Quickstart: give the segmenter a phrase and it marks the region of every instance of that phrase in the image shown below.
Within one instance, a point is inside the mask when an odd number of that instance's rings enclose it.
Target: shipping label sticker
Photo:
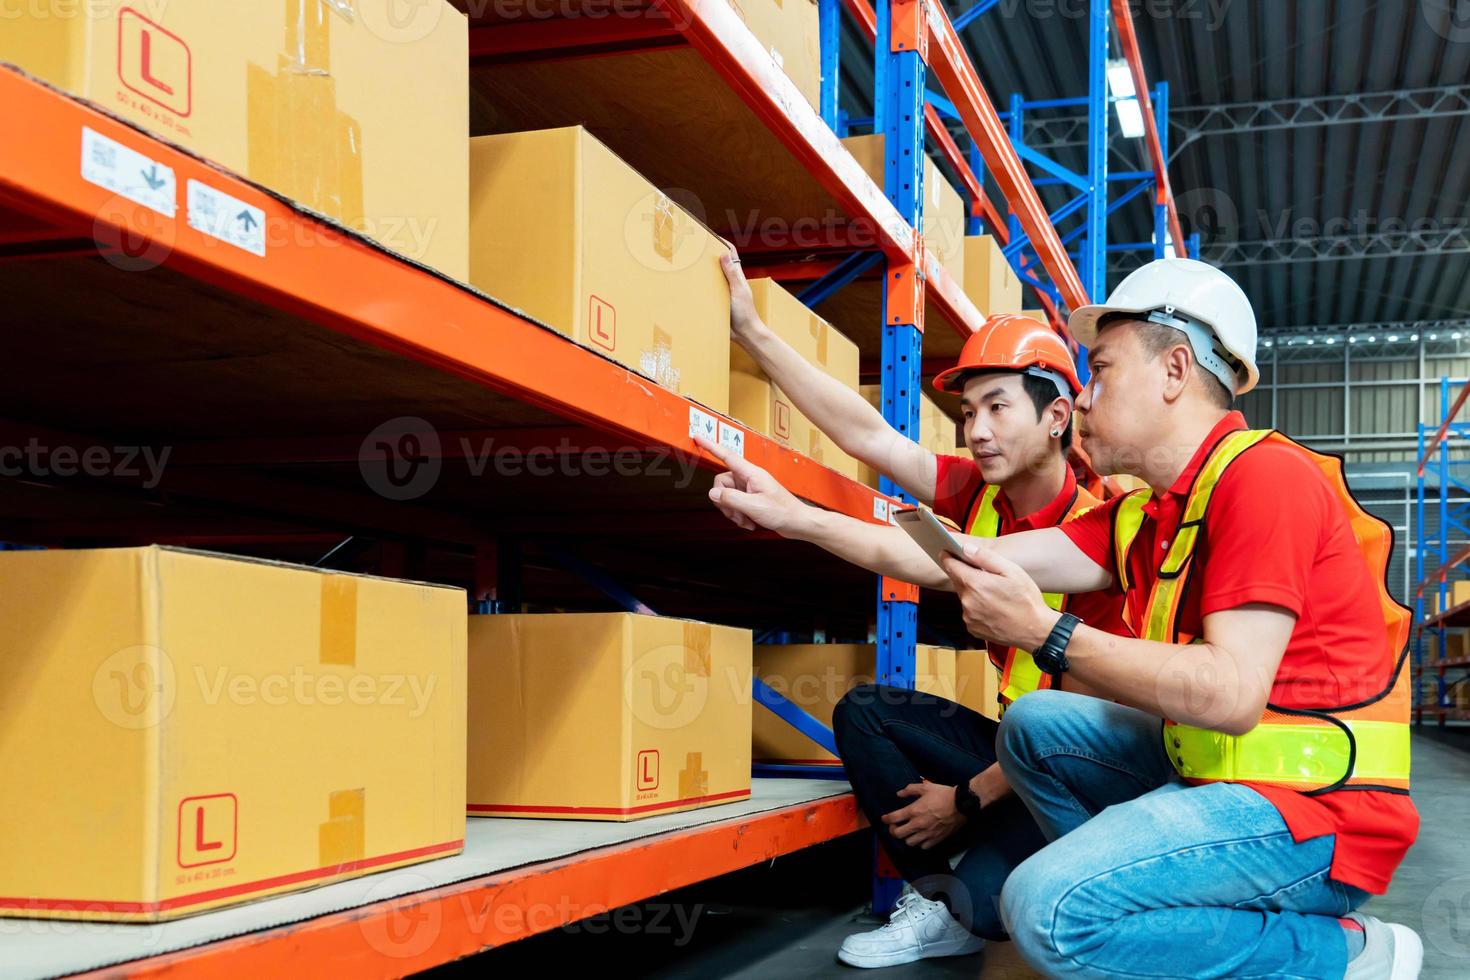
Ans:
[[[265,215],[262,210],[203,183],[190,179],[187,184],[188,225],[205,234],[261,257],[266,254]]]
[[[689,435],[691,439],[697,436],[703,438],[712,443],[718,443],[718,432],[717,421],[715,417],[691,405],[689,411]]]
[[[884,499],[880,497],[875,497],[873,503],[873,516],[875,520],[882,522],[887,522],[889,518],[888,511],[888,502]]]
[[[93,184],[170,218],[176,217],[177,193],[176,176],[172,169],[87,127],[82,128],[81,177]]]
[[[721,421],[718,426],[719,430],[719,444],[728,451],[743,458],[744,454],[745,434],[741,429]]]

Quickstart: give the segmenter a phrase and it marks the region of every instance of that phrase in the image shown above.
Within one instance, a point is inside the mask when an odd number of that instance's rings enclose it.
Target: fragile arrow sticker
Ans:
[[[691,405],[689,411],[689,435],[691,439],[697,436],[705,438],[709,442],[718,444],[718,430],[717,421],[714,416],[704,412]]]
[[[266,254],[265,227],[265,216],[262,210],[191,178],[187,184],[188,225],[198,231],[261,257]]]
[[[728,451],[743,458],[744,454],[744,440],[745,434],[742,430],[721,421],[719,425],[719,444]]]
[[[85,180],[170,218],[175,217],[177,206],[176,177],[172,169],[89,128],[83,126],[81,174]]]

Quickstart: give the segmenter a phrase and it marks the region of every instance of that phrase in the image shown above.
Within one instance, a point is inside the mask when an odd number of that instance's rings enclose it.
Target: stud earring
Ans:
[[[1061,436],[1061,429],[1053,428],[1050,433],[1053,438],[1057,438]]]

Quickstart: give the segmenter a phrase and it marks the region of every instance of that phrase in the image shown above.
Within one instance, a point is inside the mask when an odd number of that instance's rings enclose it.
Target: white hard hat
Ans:
[[[1235,281],[1215,267],[1193,259],[1168,258],[1149,262],[1126,277],[1103,304],[1082,306],[1069,315],[1069,330],[1082,345],[1091,346],[1097,336],[1099,319],[1110,314],[1125,313],[1180,329],[1189,337],[1197,362],[1240,396],[1256,386],[1260,374],[1256,363],[1257,323],[1249,300]]]

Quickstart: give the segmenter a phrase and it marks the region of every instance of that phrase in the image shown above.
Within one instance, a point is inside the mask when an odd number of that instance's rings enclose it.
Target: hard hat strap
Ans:
[[[1033,365],[1022,370],[1023,374],[1050,381],[1056,386],[1060,397],[1065,398],[1070,406],[1074,403],[1070,384],[1066,380],[1059,372],[1038,366]]]
[[[1149,322],[1164,325],[1179,330],[1185,334],[1195,355],[1196,361],[1219,380],[1233,396],[1239,383],[1238,369],[1242,363],[1222,348],[1212,330],[1205,326],[1179,314],[1171,307],[1149,312],[1145,318]]]

